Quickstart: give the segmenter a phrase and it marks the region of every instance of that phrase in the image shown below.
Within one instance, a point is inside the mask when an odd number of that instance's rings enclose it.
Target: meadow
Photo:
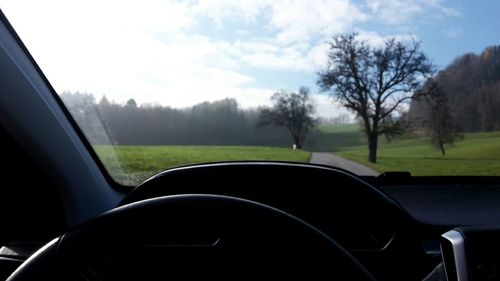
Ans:
[[[379,172],[390,171],[410,171],[412,175],[417,176],[500,176],[500,132],[485,132],[481,133],[467,133],[463,135],[463,140],[458,140],[452,145],[446,145],[446,155],[441,155],[440,151],[431,145],[428,137],[404,137],[388,142],[382,137],[381,142],[379,146],[377,163],[374,164],[367,161],[368,150],[366,145],[362,145],[353,147],[344,147],[334,153],[340,156],[358,162],[370,167]]]
[[[127,185],[134,185],[156,173],[170,168],[200,163],[205,163],[227,161],[252,160],[268,160],[302,162],[309,162],[311,153],[304,150],[293,150],[289,148],[245,146],[102,146],[94,146],[99,157],[113,177],[120,183]]]
[[[309,162],[311,155],[311,151],[326,151],[363,164],[370,167],[379,172],[390,171],[410,171],[413,176],[500,176],[500,132],[467,133],[462,140],[457,140],[454,145],[446,145],[446,155],[442,156],[439,150],[431,145],[428,137],[422,136],[404,136],[389,141],[381,136],[378,152],[378,162],[374,164],[367,161],[368,151],[364,137],[357,124],[347,125],[321,125],[316,132],[312,132],[304,150],[293,150],[287,147],[247,146],[104,146],[94,146],[98,155],[105,164],[109,172],[119,182],[126,185],[134,185],[156,173],[170,168],[200,163],[247,160],[268,160],[302,162]]]

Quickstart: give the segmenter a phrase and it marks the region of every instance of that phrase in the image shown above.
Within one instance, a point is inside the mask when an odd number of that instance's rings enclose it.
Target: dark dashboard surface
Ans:
[[[452,227],[466,225],[488,225],[500,223],[500,185],[491,185],[467,184],[451,185],[422,184],[418,185],[406,185],[380,186],[380,189],[384,191],[396,201],[415,219],[423,223],[441,226],[447,226]]]
[[[403,209],[389,197],[361,179],[343,170],[317,166],[277,163],[230,163],[226,164],[205,165],[169,170],[144,183],[129,194],[123,201],[122,205],[144,199],[166,195],[185,194],[212,194],[225,195],[243,198],[266,204],[280,209],[302,218],[342,241],[346,247],[355,250],[379,250],[384,248],[394,236],[398,229],[411,221]]]
[[[371,178],[361,178],[346,171],[330,167],[298,164],[257,162],[239,162],[195,166],[175,169],[164,172],[147,181],[133,191],[123,200],[122,204],[165,195],[206,193],[233,196],[252,200],[281,209],[309,222],[336,240],[347,249],[381,280],[421,280],[441,261],[439,243],[440,236],[456,226],[494,224],[500,223],[500,184],[496,178],[472,177],[410,177],[394,178],[387,177]]]
[[[175,169],[164,172],[145,182],[134,190],[123,200],[122,205],[144,199],[177,194],[212,194],[232,196],[251,200],[277,208],[296,216],[312,224],[334,239],[356,256],[368,269],[382,280],[421,280],[440,261],[434,250],[430,255],[423,247],[424,240],[437,240],[444,229],[432,227],[428,228],[413,219],[398,203],[363,179],[343,170],[329,167],[299,164],[255,162],[239,162],[210,165],[201,165]]]

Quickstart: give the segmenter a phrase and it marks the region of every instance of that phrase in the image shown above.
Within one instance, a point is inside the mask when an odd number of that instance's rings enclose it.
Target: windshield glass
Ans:
[[[159,171],[189,164],[244,160],[274,160],[315,163],[340,167],[361,175],[375,175],[387,171],[408,171],[417,176],[500,175],[500,44],[498,36],[500,1],[394,0],[302,0],[186,1],[164,0],[140,1],[35,1],[1,0],[0,6],[55,89],[112,177],[120,184],[135,185]]]

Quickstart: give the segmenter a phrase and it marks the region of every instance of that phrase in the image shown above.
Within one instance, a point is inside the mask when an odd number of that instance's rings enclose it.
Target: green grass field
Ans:
[[[174,167],[192,164],[214,162],[244,160],[269,160],[303,162],[308,162],[310,158],[310,153],[302,150],[294,150],[286,148],[261,147],[245,146],[113,146],[95,146],[97,154],[106,165],[109,172],[119,182],[126,185],[133,185],[160,171]]]
[[[398,139],[388,143],[381,137],[381,144],[378,151],[378,159],[377,164],[373,164],[367,161],[368,150],[365,145],[343,150],[335,153],[338,155],[361,163],[371,167],[379,172],[388,171],[410,171],[412,175],[420,176],[462,175],[473,176],[500,175],[500,132],[493,132],[489,133],[473,133],[465,134],[463,141],[458,141],[452,146],[446,146],[446,156],[441,156],[440,151],[430,145],[428,138],[421,137],[417,138],[412,138]]]
[[[491,175],[500,176],[500,132],[482,133],[470,133],[464,135],[464,140],[458,141],[452,146],[446,146],[447,156],[441,156],[440,151],[430,145],[428,137],[402,137],[389,142],[381,136],[378,154],[378,164],[372,164],[367,161],[368,152],[363,134],[356,123],[349,125],[323,125],[310,135],[311,140],[305,150],[294,151],[288,148],[249,146],[101,146],[95,146],[98,155],[118,182],[127,185],[135,185],[150,176],[160,171],[174,167],[199,163],[245,160],[272,160],[302,162],[308,162],[310,158],[310,151],[331,151],[338,155],[369,166],[380,172],[389,171],[409,171],[416,176],[467,175]]]
[[[312,151],[333,151],[335,152],[344,150],[363,145],[366,143],[363,133],[362,133],[358,124],[346,124],[344,125],[319,125],[317,129],[310,134],[306,142],[305,149]]]
[[[359,132],[360,128],[360,124],[354,123],[356,124],[349,124],[329,125],[318,125],[317,129],[320,131],[327,133],[335,133],[354,132]]]

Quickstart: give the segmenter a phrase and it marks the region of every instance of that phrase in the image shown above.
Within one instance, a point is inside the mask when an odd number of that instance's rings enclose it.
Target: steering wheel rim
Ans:
[[[50,242],[21,265],[7,280],[12,281],[43,280],[62,280],[69,277],[74,278],[75,274],[86,275],[96,275],[95,280],[119,279],[132,280],[134,265],[145,271],[162,273],[162,262],[155,264],[160,259],[171,259],[161,256],[171,253],[193,252],[196,256],[207,251],[211,253],[202,261],[211,264],[213,252],[226,266],[221,273],[228,274],[234,279],[233,273],[243,274],[242,279],[253,279],[258,273],[251,270],[259,266],[266,270],[277,270],[276,275],[266,275],[266,279],[273,277],[281,278],[288,274],[293,277],[324,277],[326,273],[338,279],[345,278],[351,280],[376,280],[373,276],[351,255],[330,237],[311,225],[294,216],[272,207],[256,202],[244,199],[219,195],[191,194],[159,197],[129,204],[112,210],[88,222],[81,225]],[[121,268],[111,273],[105,279],[99,269],[108,266],[104,261],[110,257],[124,256]],[[130,262],[126,259],[138,257],[138,261]],[[186,273],[189,279],[195,275]]]

